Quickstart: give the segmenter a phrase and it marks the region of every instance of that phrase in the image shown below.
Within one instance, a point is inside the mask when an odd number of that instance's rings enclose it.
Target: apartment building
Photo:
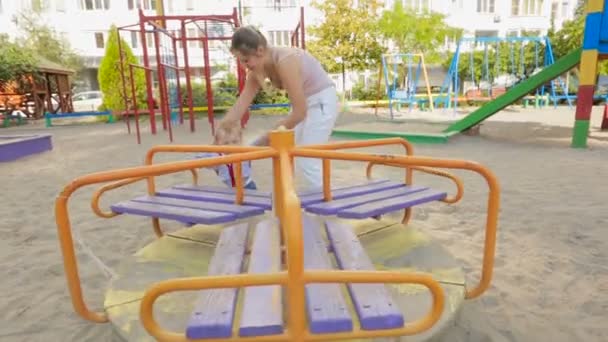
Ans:
[[[30,11],[35,8],[41,10],[43,22],[54,28],[69,41],[72,47],[84,57],[86,64],[84,89],[97,89],[97,69],[105,51],[105,44],[111,24],[122,26],[138,23],[138,9],[141,8],[147,16],[156,14],[159,0],[0,0],[0,31],[13,36],[17,34],[15,25],[12,21],[13,16],[22,11]],[[450,25],[464,29],[466,36],[502,36],[528,34],[546,34],[552,23],[558,28],[573,15],[577,0],[385,0],[385,8],[390,9],[396,1],[402,1],[405,7],[416,11],[431,10],[446,14],[446,20]],[[164,11],[166,15],[230,14],[235,7],[239,8],[244,23],[258,26],[272,45],[279,46],[289,45],[291,32],[299,20],[299,6],[305,6],[307,27],[322,21],[322,14],[312,7],[310,0],[164,0]],[[234,61],[228,50],[228,42],[211,42],[210,47],[210,60],[212,65],[223,64],[234,70]],[[202,42],[187,42],[193,77],[200,82],[203,75],[203,61]],[[124,32],[123,37],[132,48],[136,56],[142,56],[141,41],[136,33]],[[188,36],[200,35],[196,28],[189,28]],[[167,29],[177,34],[178,27],[169,23]],[[453,48],[456,41],[448,41],[445,48]],[[336,84],[341,85],[341,81],[336,78]],[[147,43],[151,47],[151,38]]]
[[[105,46],[111,25],[122,26],[138,23],[138,11],[141,7],[145,15],[156,15],[159,1],[155,0],[22,0],[18,1],[0,0],[0,31],[14,37],[18,35],[17,28],[12,19],[20,12],[30,12],[35,9],[40,10],[42,22],[55,29],[62,36],[69,41],[71,46],[84,58],[85,64],[83,89],[98,89],[97,70],[105,51]],[[230,0],[199,1],[195,0],[164,0],[165,15],[230,14],[238,1]],[[203,57],[202,42],[190,41],[188,45],[189,59],[193,78],[198,81],[202,80],[204,61]],[[227,43],[216,41],[210,43],[210,64],[231,64]],[[140,58],[144,54],[138,33],[124,31],[121,36],[133,50],[134,54]],[[176,35],[179,28],[176,23],[169,22],[167,29]],[[154,57],[152,37],[149,33],[147,41],[149,53]],[[190,26],[188,36],[201,36],[201,31]],[[153,65],[155,58],[151,58]],[[183,64],[183,57],[179,61]],[[178,49],[182,48],[180,43]]]

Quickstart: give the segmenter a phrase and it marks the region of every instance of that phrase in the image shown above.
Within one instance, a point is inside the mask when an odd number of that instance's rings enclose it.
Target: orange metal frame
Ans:
[[[440,319],[444,305],[444,293],[439,283],[428,274],[387,271],[305,271],[303,261],[303,246],[300,203],[293,185],[293,157],[321,158],[323,162],[324,193],[326,201],[331,199],[330,178],[330,160],[344,160],[368,162],[368,177],[375,164],[404,168],[406,172],[405,180],[408,185],[412,183],[412,171],[416,170],[450,178],[455,182],[458,191],[455,196],[443,201],[449,203],[457,202],[462,196],[463,189],[462,182],[451,174],[432,168],[462,169],[477,172],[486,179],[489,189],[484,255],[480,282],[472,289],[467,289],[466,298],[476,298],[489,288],[493,271],[499,203],[499,189],[498,180],[490,170],[474,162],[459,160],[449,160],[413,156],[413,147],[406,141],[399,138],[345,142],[295,148],[293,130],[280,130],[270,133],[270,147],[253,147],[190,145],[157,146],[148,152],[145,166],[96,173],[77,178],[64,188],[56,200],[55,214],[67,281],[75,311],[83,318],[96,322],[107,322],[107,315],[89,310],[84,300],[74,249],[68,212],[68,200],[73,193],[83,186],[113,181],[95,192],[92,202],[93,212],[104,218],[114,217],[115,213],[104,213],[99,208],[99,198],[105,191],[146,179],[149,193],[154,194],[155,190],[154,177],[177,172],[192,171],[195,184],[199,178],[195,169],[230,163],[237,163],[237,173],[240,177],[240,162],[272,158],[274,183],[274,211],[280,222],[280,228],[286,253],[285,271],[269,274],[248,274],[171,279],[154,284],[145,293],[140,306],[141,323],[151,335],[161,341],[189,341],[183,333],[170,332],[161,328],[154,318],[153,307],[157,298],[169,292],[219,288],[270,285],[282,285],[286,287],[289,314],[285,333],[273,336],[245,338],[235,337],[218,341],[252,340],[261,341],[312,341],[411,335],[419,333],[432,327]],[[309,334],[306,321],[305,286],[309,283],[406,283],[419,284],[428,288],[432,296],[432,306],[426,316],[399,329],[366,331],[357,328],[353,332],[332,334]],[[153,164],[154,155],[160,152],[220,152],[228,154],[214,158]],[[337,149],[358,148],[394,144],[403,145],[407,151],[405,156],[341,152]],[[239,179],[234,203],[241,203],[243,196],[243,184]],[[158,236],[163,236],[156,219],[152,224]]]

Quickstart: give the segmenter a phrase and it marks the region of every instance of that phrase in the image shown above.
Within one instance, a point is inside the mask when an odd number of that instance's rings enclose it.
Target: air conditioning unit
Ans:
[[[501,22],[501,16],[499,15],[495,15],[494,18],[494,22],[497,23]]]

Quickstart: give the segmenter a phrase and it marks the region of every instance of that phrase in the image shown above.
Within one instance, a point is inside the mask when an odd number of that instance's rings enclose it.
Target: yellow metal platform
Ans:
[[[154,341],[140,323],[140,301],[147,287],[156,282],[173,278],[197,276],[206,276],[207,266],[214,252],[214,243],[218,240],[221,227],[196,226],[177,231],[155,240],[130,257],[125,258],[117,270],[118,275],[111,283],[106,293],[104,307],[118,336],[127,341]],[[362,244],[378,270],[395,270],[428,272],[440,283],[445,292],[445,305],[442,317],[431,329],[421,334],[401,339],[377,339],[377,341],[423,341],[439,335],[454,319],[465,299],[465,277],[459,263],[441,246],[422,231],[415,229],[415,224],[406,227],[393,221],[368,219],[347,221],[359,235]],[[174,331],[184,331],[198,294],[193,291],[171,293],[158,299],[155,305],[154,316],[163,328]],[[386,285],[399,305],[406,319],[406,323],[419,319],[428,312],[432,301],[430,293],[423,285]],[[249,221],[252,225],[264,217]]]

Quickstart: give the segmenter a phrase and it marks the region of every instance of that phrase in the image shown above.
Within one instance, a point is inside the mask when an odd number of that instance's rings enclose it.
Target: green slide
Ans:
[[[474,126],[513,103],[522,98],[546,82],[556,78],[577,65],[580,61],[582,52],[582,48],[574,51],[563,57],[541,71],[511,88],[508,92],[487,103],[465,117],[446,128],[443,132],[449,134],[461,132]]]

